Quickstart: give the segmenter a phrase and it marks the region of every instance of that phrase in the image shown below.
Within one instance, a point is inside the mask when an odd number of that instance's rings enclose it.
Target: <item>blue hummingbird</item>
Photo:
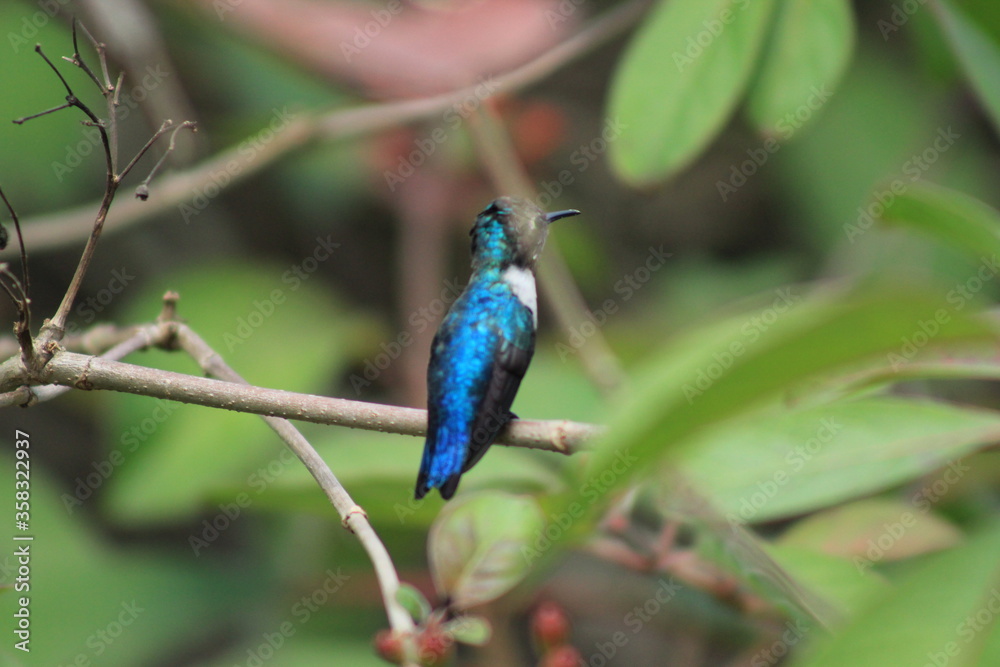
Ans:
[[[462,475],[480,460],[505,424],[515,416],[509,410],[533,355],[537,322],[537,301],[534,268],[548,234],[548,225],[558,219],[579,214],[575,209],[546,214],[530,201],[514,197],[500,197],[479,214],[471,230],[472,274],[468,284],[446,315],[433,340],[428,373],[428,431],[414,497],[419,499],[435,487],[446,500],[454,495]]]

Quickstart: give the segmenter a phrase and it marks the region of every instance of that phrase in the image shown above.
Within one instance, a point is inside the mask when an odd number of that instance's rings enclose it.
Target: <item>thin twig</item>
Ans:
[[[141,200],[146,201],[149,195],[149,183],[170,154],[176,149],[176,137],[179,131],[183,129],[190,129],[197,132],[197,124],[192,121],[185,121],[177,126],[171,134],[169,144],[161,156],[152,168],[146,178],[136,187],[135,196]],[[133,161],[122,173],[123,177],[141,155],[138,155]],[[159,138],[160,134],[157,134],[148,142],[147,147]]]
[[[150,140],[128,164],[121,173],[117,173],[117,123],[118,87],[111,83],[104,44],[97,42],[85,27],[73,21],[73,38],[74,54],[68,61],[85,72],[101,91],[107,103],[108,117],[106,121],[101,119],[84,103],[73,92],[67,81],[43,51],[39,44],[35,49],[55,73],[67,91],[67,103],[80,109],[98,129],[102,140],[107,168],[105,191],[92,224],[90,234],[69,285],[55,313],[42,328],[39,338],[44,350],[50,350],[49,344],[60,340],[65,332],[65,324],[93,257],[113,200],[123,178],[145,154],[154,142],[173,125],[167,120]],[[92,43],[96,51],[104,81],[102,82],[84,60],[80,52],[78,40],[78,30],[82,31]],[[190,127],[186,121],[182,126]]]
[[[34,346],[30,329],[30,298],[25,286],[10,270],[7,262],[1,262],[0,267],[0,285],[10,298],[18,313],[18,319],[14,328],[15,334],[21,354],[22,363],[28,366],[34,361]],[[10,283],[5,282],[2,278],[8,278]]]
[[[8,277],[12,280],[10,284],[0,279],[0,286],[7,294],[17,309],[21,310],[23,303],[23,292],[17,278],[9,269],[7,263],[0,263],[0,277]]]
[[[30,281],[28,267],[28,258],[19,219],[16,211],[7,198],[1,187],[0,190],[0,199],[2,199],[13,221],[18,240],[21,258],[22,279],[23,291],[26,297],[30,296]]]
[[[300,459],[316,480],[340,515],[343,522],[358,538],[374,566],[389,621],[393,630],[405,637],[413,633],[414,624],[409,614],[396,598],[400,584],[398,574],[390,555],[370,524],[364,511],[357,505],[326,463],[301,433],[286,419],[264,416],[264,420]],[[186,352],[209,374],[227,382],[247,385],[246,381],[234,370],[226,364],[220,355],[186,325],[176,324],[176,340],[180,348]]]
[[[90,108],[77,97],[59,70],[45,54],[40,44],[34,49],[50,67],[62,83],[67,93],[66,99],[69,106],[73,106],[81,110],[99,131],[104,149],[107,171],[105,192],[89,238],[70,284],[55,314],[39,334],[43,342],[58,341],[64,333],[65,322],[79,289],[91,259],[105,219],[118,184],[114,169],[115,160],[106,125],[115,125],[115,119],[113,114],[105,124]],[[106,97],[109,92],[100,83],[78,55],[75,21],[73,37],[75,53],[71,62],[85,71],[101,89]]]
[[[108,327],[94,329],[102,339],[101,343],[114,343],[100,355],[100,359],[119,360],[137,351],[161,345],[172,333],[160,324],[152,324],[118,332],[105,331]],[[53,399],[72,390],[72,386],[46,385],[34,387],[24,386],[0,395],[0,407],[17,405],[24,407]],[[77,343],[86,346],[94,344],[83,337],[78,337]]]
[[[27,121],[35,119],[58,111],[75,105],[71,104],[73,103],[68,102],[52,108],[27,116],[12,120],[12,123],[20,125]]]
[[[140,332],[144,327],[119,328],[112,325],[102,324],[92,328],[82,335],[67,336],[60,344],[66,349],[93,355],[100,355],[110,359],[122,359],[126,354],[111,353],[112,348],[140,336],[147,339],[155,335],[149,332]],[[68,388],[55,385],[36,387],[24,385],[10,392],[0,394],[0,407],[19,406],[25,407],[54,398],[66,392]],[[16,339],[0,338],[0,358],[7,358],[18,351],[20,345]]]
[[[163,121],[161,125],[140,149],[131,160],[121,171],[118,175],[119,180],[123,179],[161,136],[162,136],[169,130],[174,127],[172,120],[168,119]]]
[[[240,142],[196,167],[169,175],[158,183],[158,197],[146,204],[139,201],[120,201],[108,221],[107,231],[121,231],[134,224],[153,219],[162,212],[190,201],[215,174],[227,173],[227,180],[212,180],[221,191],[251,176],[291,152],[320,141],[344,140],[391,127],[435,117],[475,93],[476,85],[435,96],[335,110],[319,116],[304,114],[294,120],[256,153],[252,154],[239,150]],[[523,66],[496,78],[499,92],[511,92],[533,84],[618,35],[637,21],[651,4],[650,0],[634,0],[595,19],[578,33]],[[71,210],[30,219],[25,226],[28,241],[35,250],[60,247],[76,242],[92,217],[95,204],[91,203]]]
[[[109,324],[101,324],[94,326],[81,334],[67,335],[60,343],[61,348],[92,355],[101,355],[115,345],[133,336],[138,327],[119,327]],[[0,337],[0,359],[5,359],[18,352],[18,343],[15,338],[7,337]]]
[[[67,95],[67,99],[72,98],[75,100],[75,96],[71,88],[66,80],[58,69],[51,60],[47,57],[42,49],[41,44],[36,44],[35,50],[49,66],[59,79],[65,88]],[[75,102],[70,102],[70,104],[75,104]]]
[[[98,44],[93,37],[79,21],[74,18],[72,22],[72,41],[74,49],[74,53],[70,62],[82,70],[94,83],[98,88],[103,90],[105,86],[98,78],[82,58],[78,43],[78,29],[82,29],[90,40],[92,44],[99,53]]]

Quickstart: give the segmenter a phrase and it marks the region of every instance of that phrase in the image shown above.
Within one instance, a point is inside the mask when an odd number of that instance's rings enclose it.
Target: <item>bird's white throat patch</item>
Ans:
[[[504,271],[502,276],[520,302],[532,312],[534,324],[537,328],[537,300],[536,283],[533,273],[528,269],[516,266],[511,266]]]

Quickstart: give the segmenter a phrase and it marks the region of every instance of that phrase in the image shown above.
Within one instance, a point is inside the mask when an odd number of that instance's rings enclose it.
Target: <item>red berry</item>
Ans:
[[[548,648],[562,645],[567,641],[570,629],[569,621],[562,607],[553,602],[544,602],[535,610],[532,620],[532,630],[535,637],[542,647]]]
[[[438,667],[445,664],[453,642],[450,636],[441,631],[440,626],[436,624],[430,624],[418,638],[419,659],[421,664],[427,667]]]
[[[573,646],[565,645],[557,648],[547,654],[541,663],[540,667],[577,667],[583,662],[580,654]]]
[[[384,629],[377,633],[374,640],[374,644],[376,651],[380,657],[393,664],[402,664],[404,656],[403,651],[402,642],[398,636],[392,630]]]

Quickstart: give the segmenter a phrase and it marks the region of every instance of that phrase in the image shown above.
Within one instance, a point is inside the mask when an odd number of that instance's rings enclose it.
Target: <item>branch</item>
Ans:
[[[106,326],[97,327],[83,336],[75,337],[68,342],[86,349],[95,347],[106,350],[100,357],[104,359],[118,360],[134,352],[156,346],[163,346],[170,333],[161,324],[136,327],[122,331]],[[16,406],[27,407],[55,398],[71,390],[70,386],[49,385],[38,387],[23,385],[14,390],[0,395],[0,407]]]
[[[109,324],[100,324],[93,327],[82,334],[67,336],[60,342],[61,346],[69,350],[92,355],[100,355],[115,345],[132,337],[138,327],[119,327]],[[16,338],[2,337],[0,341],[0,359],[5,359],[18,352],[18,344]]]
[[[145,205],[136,201],[119,202],[106,224],[108,232],[121,231],[132,225],[152,219],[160,213],[192,200],[208,182],[214,183],[220,191],[247,178],[291,152],[320,141],[341,140],[438,116],[445,110],[475,94],[475,85],[448,93],[417,99],[366,105],[319,115],[305,114],[293,120],[254,155],[238,149],[241,142],[197,167],[165,177],[159,182],[157,198]],[[634,0],[594,20],[579,32],[529,63],[496,78],[499,92],[509,92],[518,90],[545,78],[558,69],[597,48],[630,27],[649,8],[650,0]],[[25,226],[25,238],[34,250],[63,247],[79,240],[92,219],[95,202],[74,209],[28,220]]]
[[[412,618],[396,597],[400,584],[398,576],[390,555],[369,522],[363,509],[357,505],[326,463],[301,433],[286,419],[265,415],[264,420],[300,459],[316,480],[340,515],[344,525],[356,535],[367,553],[375,569],[387,614],[392,629],[404,637],[411,635],[415,627]],[[175,341],[179,347],[186,352],[208,373],[227,382],[243,386],[249,385],[238,373],[225,363],[220,355],[186,325],[175,323]],[[174,304],[167,299],[165,308],[172,312]]]
[[[59,350],[35,376],[27,379],[34,384],[54,384],[88,390],[110,390],[272,417],[421,437],[426,434],[426,410],[400,407],[251,386],[157,369]],[[497,440],[499,444],[571,454],[583,449],[586,442],[604,433],[601,426],[560,420],[550,421],[514,420],[510,423]],[[25,382],[23,373],[11,372],[9,359],[0,369],[0,391],[12,391]],[[184,324],[171,324],[179,337],[186,328]]]
[[[119,93],[122,77],[113,85],[108,70],[105,46],[97,41],[81,26],[74,20],[73,25],[73,56],[64,59],[84,72],[98,88],[105,99],[107,108],[107,119],[101,119],[75,93],[61,72],[37,44],[35,50],[60,80],[66,92],[66,104],[38,113],[15,120],[16,125],[69,107],[75,107],[84,113],[90,121],[84,123],[97,128],[101,138],[106,165],[105,190],[90,228],[90,234],[69,285],[55,313],[43,326],[39,336],[39,343],[44,350],[49,350],[49,343],[60,341],[65,332],[65,323],[93,257],[113,200],[124,176],[131,170],[157,139],[173,126],[172,121],[165,121],[162,126],[121,172],[117,172],[118,156],[117,108],[119,104]],[[83,31],[97,52],[103,82],[81,57],[78,41],[78,27]],[[177,128],[192,127],[191,123],[184,122]],[[25,363],[31,362],[30,353],[26,353]],[[171,141],[171,151],[173,144],[173,135]]]

